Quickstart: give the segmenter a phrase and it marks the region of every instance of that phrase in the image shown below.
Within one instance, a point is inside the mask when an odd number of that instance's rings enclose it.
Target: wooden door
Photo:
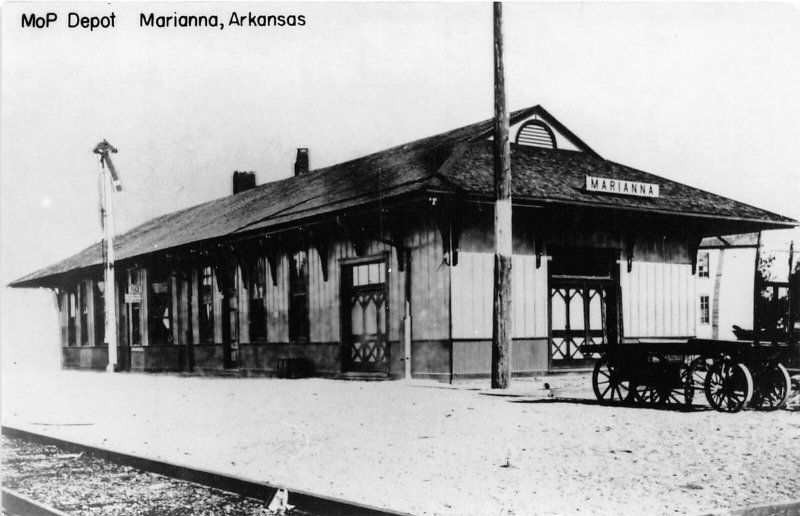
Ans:
[[[598,355],[587,356],[579,350],[582,344],[601,344],[616,343],[618,338],[618,292],[619,282],[616,260],[619,251],[608,249],[565,247],[551,250],[553,257],[550,268],[549,289],[550,319],[550,369],[577,368],[592,366]]]
[[[388,364],[387,343],[388,293],[386,277],[386,261],[382,260],[343,266],[342,287],[343,312],[342,316],[344,369],[350,372],[388,372]]]
[[[581,344],[605,344],[609,342],[609,332],[613,325],[609,318],[608,302],[614,298],[612,285],[609,281],[585,279],[576,280],[554,279],[551,283],[550,293],[551,313],[551,359],[553,368],[588,366],[596,356],[585,356],[580,350]]]

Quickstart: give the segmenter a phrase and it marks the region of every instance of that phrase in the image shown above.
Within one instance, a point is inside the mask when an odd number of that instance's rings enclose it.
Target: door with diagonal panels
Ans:
[[[565,248],[554,250],[550,278],[550,359],[552,369],[589,367],[599,357],[595,355],[586,355],[579,349],[582,344],[605,344],[616,341],[618,333],[617,313],[617,300],[618,276],[615,270],[615,257],[613,251],[588,248]]]
[[[378,372],[383,373],[388,371],[387,340],[387,319],[388,315],[386,269],[386,261],[382,260],[373,262],[344,265],[342,277],[343,285],[343,336],[344,366],[346,371],[355,372]]]
[[[581,344],[604,344],[608,342],[607,307],[610,285],[597,280],[569,281],[552,281],[550,296],[552,320],[551,339],[551,355],[554,367],[587,365],[587,361],[598,357],[584,355],[580,350]]]

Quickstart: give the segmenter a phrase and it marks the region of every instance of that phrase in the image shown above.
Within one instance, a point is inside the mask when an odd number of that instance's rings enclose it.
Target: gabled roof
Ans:
[[[472,195],[491,195],[493,191],[493,167],[490,137],[494,120],[484,121],[294,177],[264,184],[247,191],[155,218],[115,238],[116,260],[124,260],[193,243],[262,231],[359,206],[432,190],[458,191]],[[791,219],[605,160],[539,105],[510,113],[511,125],[534,116],[549,123],[581,152],[512,146],[512,194],[515,199],[541,203],[579,205],[691,215],[699,217],[719,217],[778,226],[796,225]],[[16,287],[49,285],[54,277],[74,270],[103,264],[101,244],[97,244],[69,258],[14,281],[11,285]],[[587,192],[583,188],[586,174],[660,184],[662,195],[658,200]]]

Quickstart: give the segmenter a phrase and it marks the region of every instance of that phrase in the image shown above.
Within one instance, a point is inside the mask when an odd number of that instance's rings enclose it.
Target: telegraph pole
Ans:
[[[492,343],[492,367],[491,388],[506,389],[510,381],[511,333],[512,327],[511,315],[512,231],[511,173],[510,166],[509,121],[506,107],[503,59],[502,8],[501,2],[494,2],[494,130],[493,139],[495,202],[494,232],[495,238],[493,320]]]
[[[93,152],[100,155],[101,171],[101,219],[104,231],[105,251],[104,301],[105,305],[105,341],[108,347],[108,359],[107,372],[115,372],[118,368],[117,345],[117,301],[115,285],[113,235],[114,237],[113,193],[122,189],[120,181],[109,155],[109,153],[115,153],[118,151],[106,141],[104,141],[97,145]]]

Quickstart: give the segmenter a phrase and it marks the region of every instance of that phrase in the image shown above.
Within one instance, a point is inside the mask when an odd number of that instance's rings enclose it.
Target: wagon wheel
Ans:
[[[660,403],[662,400],[659,390],[655,385],[649,384],[636,384],[633,389],[633,399],[638,403],[648,405],[654,405]]]
[[[791,391],[791,379],[788,372],[784,366],[780,363],[775,366],[757,375],[755,379],[757,387],[753,402],[753,405],[762,410],[777,410],[785,404]]]
[[[691,403],[693,392],[691,385],[691,378],[688,367],[684,364],[678,365],[672,364],[662,355],[654,355],[650,357],[648,376],[651,380],[647,383],[637,383],[633,389],[633,398],[636,402],[644,404],[673,405],[681,405]]]
[[[689,387],[687,391],[688,394],[687,403],[691,403],[694,399],[695,392],[704,390],[705,379],[710,368],[713,364],[713,359],[706,356],[697,356],[689,362],[686,372],[687,377],[684,380]]]
[[[628,398],[630,391],[630,381],[621,379],[616,365],[612,365],[607,357],[602,357],[595,365],[592,377],[593,388],[596,398],[602,402],[624,401]]]
[[[685,363],[681,368],[681,382],[683,386],[684,398],[684,403],[689,406],[692,405],[696,388],[694,381],[695,372],[691,363],[687,365]]]
[[[658,355],[655,357],[660,362],[667,365],[665,381],[660,393],[660,403],[668,405],[690,405],[693,398],[693,390],[691,373],[688,367],[683,362],[679,365],[674,364],[670,366],[665,356]]]
[[[714,361],[705,378],[704,387],[706,397],[709,403],[715,410],[732,413],[740,411],[748,404],[752,397],[754,388],[752,376],[749,370],[744,364],[725,359]]]

